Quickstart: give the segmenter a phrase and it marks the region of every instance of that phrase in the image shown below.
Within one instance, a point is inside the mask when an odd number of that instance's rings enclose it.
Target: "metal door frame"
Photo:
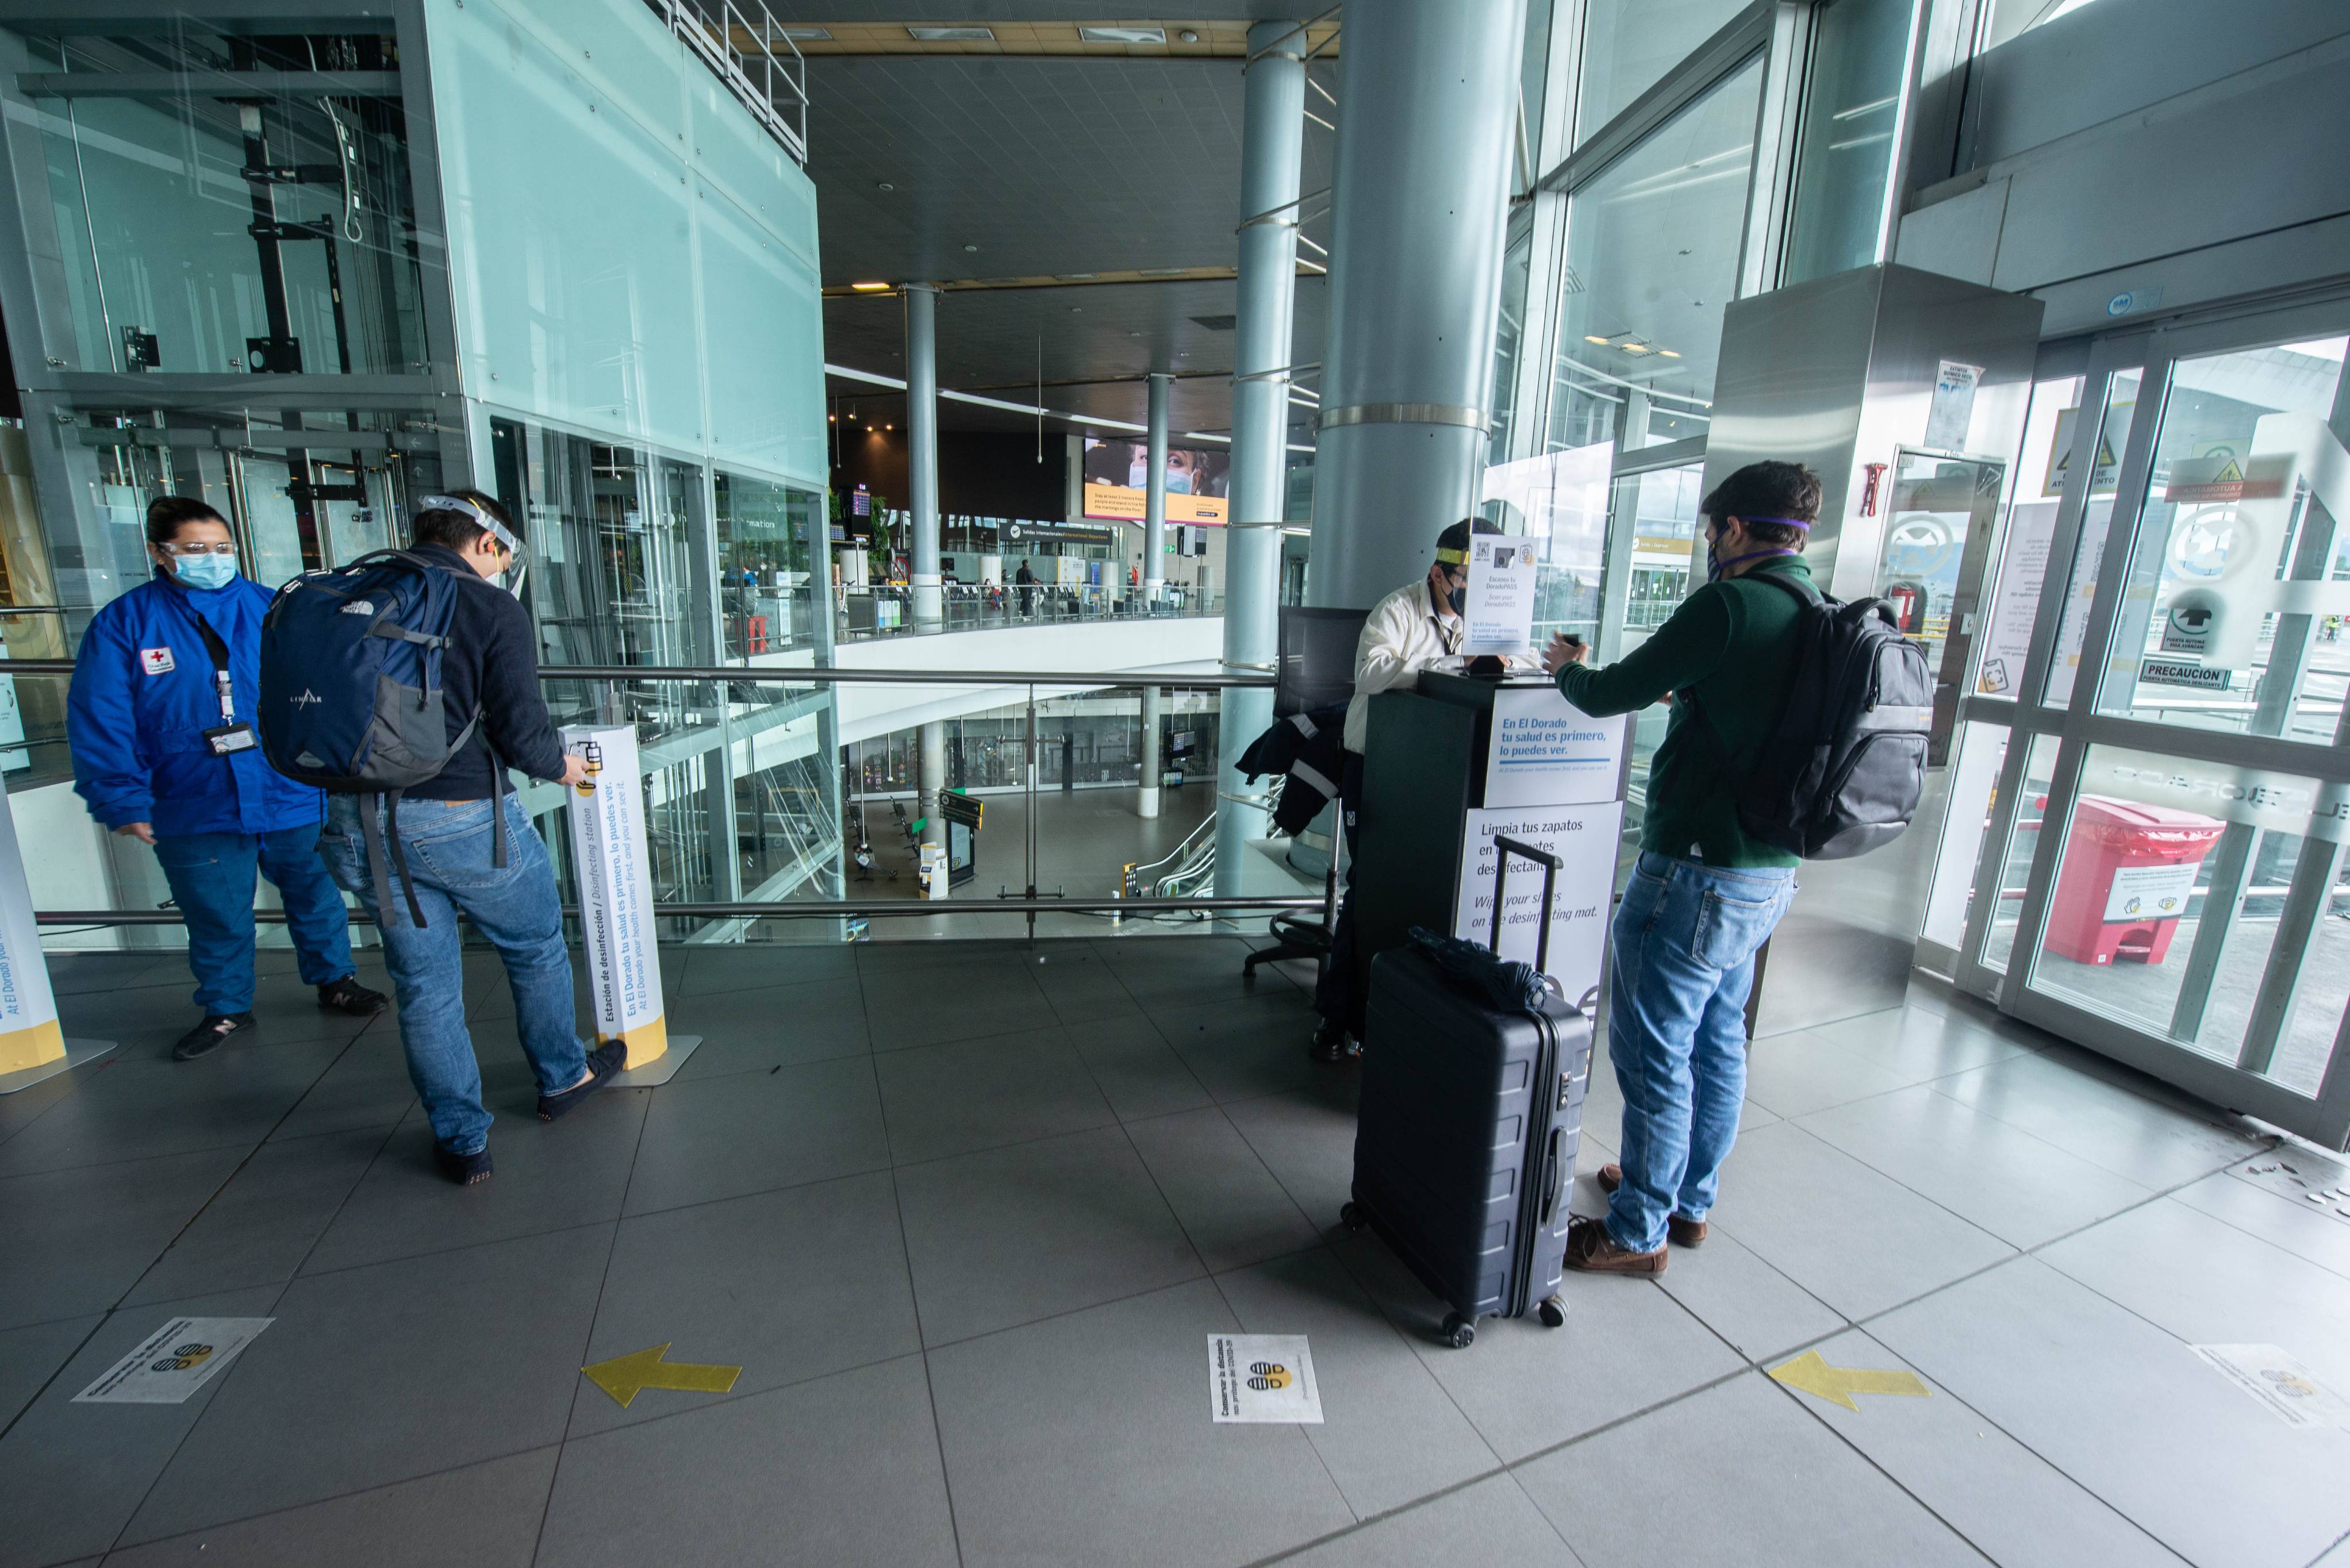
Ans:
[[[2098,415],[2076,420],[2072,456],[2050,550],[2050,583],[2063,576],[2057,597],[2043,591],[2022,683],[2014,701],[1970,697],[1960,704],[1960,721],[2003,723],[2010,732],[1992,820],[1986,830],[1955,980],[1960,988],[1992,1000],[2001,1010],[2224,1107],[2251,1114],[2332,1147],[2350,1147],[2350,1009],[2336,1030],[2334,1046],[2314,1096],[2305,1096],[2263,1075],[2141,1027],[2036,990],[2029,982],[2040,953],[2064,833],[2043,833],[2034,852],[2013,946],[2003,973],[1981,961],[2020,804],[2024,764],[2036,736],[2054,736],[2059,747],[2045,820],[2069,823],[2089,745],[2124,746],[2217,765],[2267,769],[2350,787],[2350,746],[2189,729],[2104,713],[2098,703],[2114,670],[2112,640],[2137,548],[2156,443],[2168,406],[2173,367],[2181,359],[2350,332],[2350,300],[2339,296],[2318,303],[2230,315],[2104,338],[2093,344],[2079,407]],[[2112,377],[2136,368],[2142,373],[2082,648],[2081,670],[2065,707],[2048,707],[2045,684],[2071,582]],[[2334,406],[2337,431],[2350,419],[2350,372],[2345,372]]]

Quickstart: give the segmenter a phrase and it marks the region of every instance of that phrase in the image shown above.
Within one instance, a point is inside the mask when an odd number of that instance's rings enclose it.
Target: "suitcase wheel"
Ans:
[[[1357,1203],[1348,1200],[1342,1208],[1339,1219],[1343,1228],[1351,1232],[1357,1232],[1364,1229],[1367,1222],[1367,1217]]]
[[[1538,1307],[1540,1319],[1545,1327],[1556,1329],[1563,1325],[1565,1320],[1565,1306],[1560,1297],[1554,1295],[1542,1300]]]
[[[1475,1334],[1474,1323],[1454,1313],[1448,1314],[1442,1325],[1441,1335],[1445,1343],[1454,1349],[1465,1349],[1474,1343]]]

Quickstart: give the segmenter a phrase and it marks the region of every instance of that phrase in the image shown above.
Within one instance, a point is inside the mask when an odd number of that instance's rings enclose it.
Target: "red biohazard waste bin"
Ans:
[[[2153,964],[2162,963],[2205,857],[2224,828],[2223,822],[2197,813],[2108,797],[2084,794],[2077,803],[2043,940],[2046,951],[2085,964],[2107,965],[2118,960]]]

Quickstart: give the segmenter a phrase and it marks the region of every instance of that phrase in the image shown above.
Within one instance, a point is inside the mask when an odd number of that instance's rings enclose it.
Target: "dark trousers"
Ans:
[[[265,876],[278,888],[304,983],[317,987],[354,974],[345,906],[318,854],[320,827],[310,824],[262,834],[218,833],[158,836],[154,850],[187,928],[189,962],[198,982],[193,1002],[210,1017],[251,1012],[255,990],[256,875]]]
[[[1341,897],[1332,928],[1330,951],[1325,962],[1315,989],[1315,1008],[1324,1019],[1337,1023],[1359,1038],[1364,1025],[1364,1002],[1357,975],[1353,880],[1359,807],[1363,787],[1364,760],[1358,753],[1345,753],[1339,797],[1339,815],[1347,857]]]

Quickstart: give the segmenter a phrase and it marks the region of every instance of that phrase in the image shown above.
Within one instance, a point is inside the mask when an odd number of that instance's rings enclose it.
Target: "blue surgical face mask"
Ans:
[[[238,576],[235,556],[215,554],[173,556],[175,576],[186,587],[200,589],[215,589],[224,587]]]

